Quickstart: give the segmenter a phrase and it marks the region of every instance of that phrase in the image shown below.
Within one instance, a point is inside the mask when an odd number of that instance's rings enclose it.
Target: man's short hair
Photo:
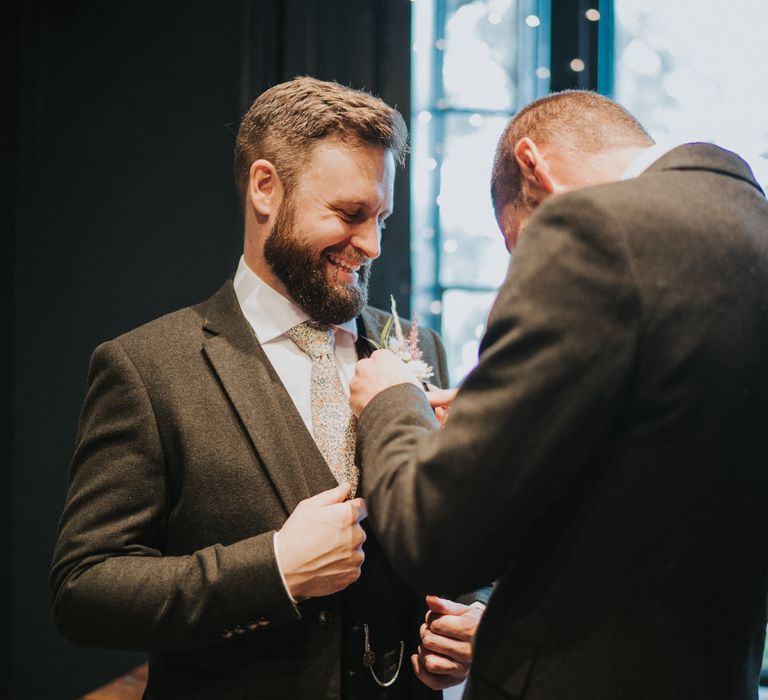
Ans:
[[[250,166],[255,160],[266,159],[274,165],[285,190],[289,192],[295,183],[297,173],[308,161],[312,148],[322,139],[335,139],[355,145],[379,145],[391,151],[396,161],[403,166],[407,148],[407,128],[399,112],[371,94],[335,83],[302,76],[265,90],[253,103],[241,121],[235,143],[235,180],[243,202],[248,188]]]
[[[495,211],[509,203],[523,206],[522,178],[514,154],[515,147],[523,137],[529,137],[536,145],[553,144],[581,152],[586,156],[603,151],[633,147],[647,147],[654,143],[644,127],[622,106],[595,92],[583,90],[569,90],[551,94],[532,102],[517,113],[506,128],[499,141],[494,159],[491,182],[491,197]]]

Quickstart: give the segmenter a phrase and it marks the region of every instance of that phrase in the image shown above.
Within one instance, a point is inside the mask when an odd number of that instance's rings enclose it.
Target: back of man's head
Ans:
[[[274,166],[287,193],[295,183],[298,170],[307,164],[313,146],[323,139],[335,139],[355,145],[379,145],[392,152],[396,161],[402,165],[406,155],[407,129],[400,113],[381,100],[365,92],[352,89],[335,83],[302,76],[268,89],[255,100],[241,121],[235,144],[235,178],[242,200],[247,189],[251,164],[258,159],[269,160]]]
[[[593,154],[636,147],[647,147],[654,143],[644,128],[625,108],[605,97],[591,91],[569,90],[548,95],[529,104],[515,115],[500,138],[495,155],[491,183],[491,196],[496,212],[509,203],[519,206],[525,205],[521,174],[513,152],[521,139],[528,137],[538,146],[553,146],[581,154],[586,158]]]

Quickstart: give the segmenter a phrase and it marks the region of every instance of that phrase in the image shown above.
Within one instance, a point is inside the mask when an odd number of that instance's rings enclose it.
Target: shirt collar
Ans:
[[[243,313],[262,344],[272,341],[283,335],[294,326],[310,319],[309,315],[290,300],[272,288],[250,269],[241,255],[234,279],[234,290]],[[357,326],[355,318],[333,327],[348,333],[357,340]]]
[[[627,180],[638,176],[641,174],[656,161],[681,144],[677,143],[673,143],[661,144],[657,143],[643,150],[632,160],[620,179]]]

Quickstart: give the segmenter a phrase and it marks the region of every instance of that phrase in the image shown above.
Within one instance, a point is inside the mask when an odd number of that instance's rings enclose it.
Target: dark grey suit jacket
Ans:
[[[397,570],[418,589],[469,588],[486,579],[500,577],[478,634],[467,698],[546,700],[680,700],[754,700],[765,634],[768,572],[768,205],[746,164],[736,156],[710,145],[692,143],[669,152],[638,178],[553,197],[532,216],[491,314],[477,369],[466,380],[443,431],[434,432],[431,412],[419,393],[404,385],[378,395],[363,413],[358,432],[371,523]]]
[[[205,303],[176,312],[100,346],[94,353],[51,578],[56,623],[66,636],[83,645],[151,651],[147,696],[154,698],[300,698],[380,697],[362,664],[363,640],[362,622],[369,622],[374,645],[379,647],[380,676],[387,679],[396,662],[399,639],[406,639],[408,654],[415,646],[425,605],[390,570],[371,537],[367,543],[363,578],[343,593],[293,606],[285,591],[274,556],[273,535],[300,500],[336,485],[332,475],[238,305],[231,282]],[[446,380],[445,356],[437,336],[427,331],[421,339],[427,361],[434,365],[438,383]],[[362,314],[358,325],[363,334],[376,339],[388,315],[370,308]],[[432,696],[413,676],[407,656],[396,688],[413,688],[403,698]]]

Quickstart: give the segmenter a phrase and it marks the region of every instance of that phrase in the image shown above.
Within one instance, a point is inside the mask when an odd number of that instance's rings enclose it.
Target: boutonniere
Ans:
[[[407,370],[420,382],[424,383],[434,375],[433,368],[424,362],[422,353],[419,347],[419,332],[416,314],[414,313],[411,327],[408,336],[404,335],[397,309],[395,299],[391,295],[391,315],[383,329],[378,343],[369,339],[371,343],[380,349],[386,348],[395,354],[405,365]]]

